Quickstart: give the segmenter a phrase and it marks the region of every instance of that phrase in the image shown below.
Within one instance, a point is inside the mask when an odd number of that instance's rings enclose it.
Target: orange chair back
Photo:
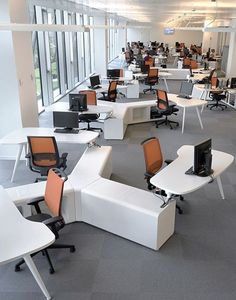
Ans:
[[[148,77],[158,77],[158,69],[156,68],[149,68],[148,75]]]
[[[97,103],[96,92],[91,90],[82,90],[84,91],[80,91],[79,94],[83,94],[87,96],[87,104],[90,105],[97,105]]]
[[[189,66],[191,63],[190,59],[188,58],[184,58],[183,63],[184,66]]]
[[[57,175],[51,168],[48,173],[47,181],[46,186],[44,198],[47,205],[53,216],[60,216],[61,212],[61,205],[63,193],[64,184],[64,180]]]
[[[117,81],[111,81],[109,85],[108,92],[109,100],[115,102],[117,94]]]
[[[218,81],[217,77],[212,77],[211,80],[211,86],[212,88],[216,88],[217,86]]]
[[[145,61],[145,65],[149,65],[151,67],[155,66],[154,65],[154,59],[153,58],[149,58],[149,59]]]
[[[163,158],[160,145],[159,139],[155,138],[152,138],[143,143],[143,147],[145,163],[146,167],[146,172],[152,175],[156,174],[160,169],[162,166],[163,162]]]
[[[165,110],[168,109],[169,105],[168,99],[166,91],[162,90],[158,90],[156,91],[157,97],[157,108],[161,110]]]
[[[32,158],[32,163],[36,166],[55,166],[57,163],[58,151],[56,142],[55,137],[45,137],[35,136],[37,137],[32,136],[28,136],[28,142]]]
[[[197,69],[198,67],[197,61],[195,60],[191,60],[190,63],[191,68],[193,69]]]

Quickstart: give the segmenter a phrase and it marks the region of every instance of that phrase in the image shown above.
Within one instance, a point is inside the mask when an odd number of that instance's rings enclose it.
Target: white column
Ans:
[[[96,25],[106,25],[105,16],[95,16],[94,19],[94,26],[95,24],[94,33],[94,37],[95,51],[94,55],[95,65],[95,72],[96,72],[102,75],[106,75],[107,63],[107,58],[106,39],[106,29],[102,28],[96,28]]]
[[[236,32],[231,32],[230,34],[229,47],[228,60],[226,70],[226,76],[227,78],[236,77],[236,68],[235,64],[236,58]],[[231,23],[235,28],[236,24],[236,20],[235,20]]]
[[[28,32],[18,32],[0,31],[0,47],[1,51],[0,60],[0,88],[1,92],[0,101],[1,108],[0,113],[1,124],[0,129],[0,138],[9,132],[20,127],[38,126],[38,113],[35,84],[31,34]],[[29,23],[28,9],[27,0],[20,0],[16,1],[12,0],[0,1],[0,23],[7,23],[14,22],[19,23]],[[2,146],[0,148],[0,158],[4,157],[8,158],[15,157],[16,150],[14,147]]]

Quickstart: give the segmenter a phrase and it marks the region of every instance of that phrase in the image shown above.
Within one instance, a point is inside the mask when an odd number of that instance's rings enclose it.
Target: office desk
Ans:
[[[210,182],[212,179],[210,176],[206,177],[201,177],[194,175],[186,175],[185,172],[193,165],[194,157],[194,146],[184,145],[177,151],[178,157],[174,161],[159,172],[151,178],[150,182],[155,186],[165,191],[167,195],[166,203],[171,198],[173,194],[179,195],[183,195],[197,190]],[[230,166],[234,159],[235,158],[231,155],[220,151],[212,150],[212,168],[214,172],[212,176],[217,179],[217,183],[219,188],[222,199],[225,199],[224,193],[221,181],[220,175]]]
[[[194,98],[190,99],[179,98],[177,94],[168,94],[168,99],[173,102],[177,104],[176,105],[183,108],[182,128],[182,133],[184,133],[185,120],[186,110],[188,108],[195,108],[199,121],[202,130],[203,128],[203,126],[200,114],[198,108],[199,107],[201,106],[202,108],[206,103],[206,101]]]
[[[66,143],[85,144],[89,144],[93,142],[98,137],[99,133],[91,131],[81,131],[77,134],[71,134],[55,133],[53,128],[44,128],[37,127],[33,128],[22,128],[14,131],[8,134],[0,139],[0,144],[7,144],[18,145],[18,151],[15,162],[11,178],[11,182],[13,182],[16,170],[24,147],[26,152],[27,136],[55,136],[57,143]]]
[[[55,241],[55,237],[51,230],[44,224],[30,221],[24,218],[14,204],[12,200],[2,186],[0,186],[0,239],[1,243],[0,260],[0,265],[6,263],[22,258],[24,259],[32,274],[47,299],[51,299],[49,294],[33,261],[30,255],[47,247]]]

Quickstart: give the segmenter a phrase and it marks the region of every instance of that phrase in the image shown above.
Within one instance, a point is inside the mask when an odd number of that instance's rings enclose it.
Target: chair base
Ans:
[[[41,251],[44,256],[46,256],[47,260],[49,264],[49,273],[51,274],[55,273],[55,270],[52,263],[48,252],[47,249],[63,249],[61,248],[70,249],[71,254],[72,253],[75,252],[76,249],[74,245],[62,244],[53,244],[48,247],[48,248]],[[21,259],[15,266],[15,272],[17,272],[21,271],[21,270],[20,266],[25,263],[24,259]],[[36,253],[31,254],[31,257],[33,257],[40,252],[36,252]]]
[[[151,88],[143,89],[143,92],[144,94],[149,91],[152,92],[154,93],[152,94],[155,94],[157,90],[157,89],[150,87]]]
[[[157,129],[159,127],[157,126],[164,124],[169,126],[171,130],[172,129],[173,129],[172,125],[170,124],[175,124],[177,128],[179,126],[179,122],[168,120],[167,116],[164,120],[157,121],[155,122],[156,126]]]
[[[227,105],[217,102],[213,104],[207,104],[207,107],[211,108],[209,109],[212,110],[212,108],[215,108],[213,107],[217,108],[221,108],[222,111],[227,108]]]
[[[87,127],[85,128],[80,128],[80,130],[97,131],[95,130],[97,130],[101,132],[103,132],[103,129],[101,128],[94,127],[90,127],[90,122],[87,122]]]

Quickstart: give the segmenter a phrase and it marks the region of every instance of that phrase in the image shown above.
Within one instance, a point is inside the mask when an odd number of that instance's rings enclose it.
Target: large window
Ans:
[[[94,68],[94,41],[93,28],[90,32],[81,32],[83,31],[73,32],[69,31],[63,32],[39,32],[34,34],[33,44],[35,65],[35,73],[38,99],[44,99],[44,105],[48,105],[54,101],[57,100],[60,95],[74,88],[78,82],[83,80],[87,76],[89,75]],[[73,12],[51,8],[46,8],[38,6],[35,6],[35,19],[37,24],[53,24],[76,25],[93,25],[93,17]]]

